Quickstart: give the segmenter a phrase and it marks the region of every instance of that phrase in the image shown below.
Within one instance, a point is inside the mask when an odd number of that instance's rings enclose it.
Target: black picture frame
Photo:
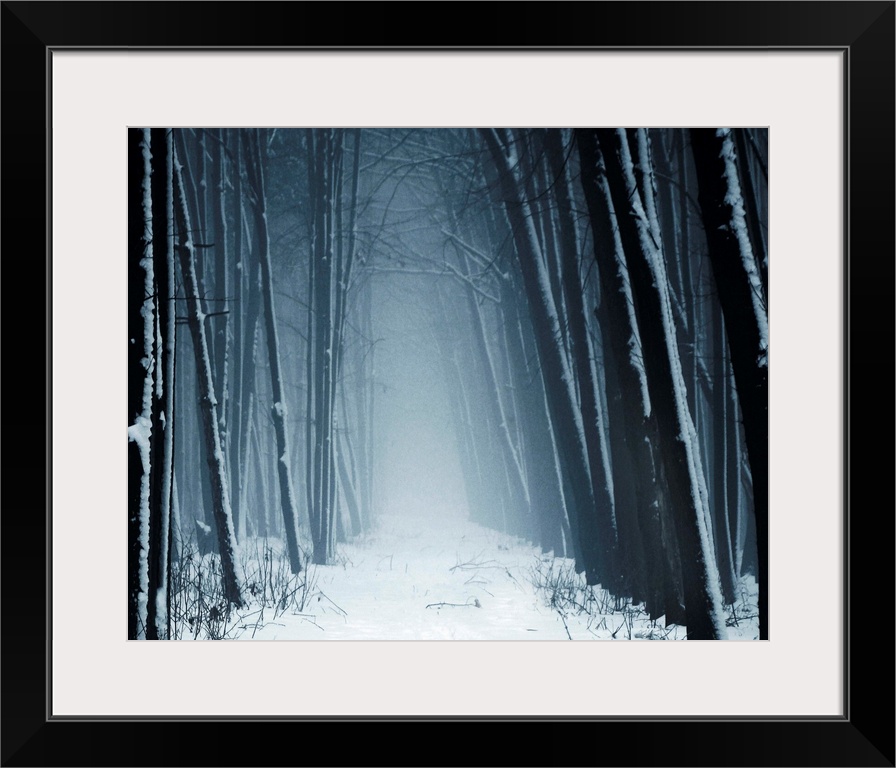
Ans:
[[[2,521],[2,691],[2,766],[110,765],[455,764],[894,766],[894,521],[893,517],[894,183],[894,2],[799,2],[655,2],[350,4],[251,2],[2,2],[2,211],[6,286],[20,297],[24,285],[42,299],[38,306],[7,303],[6,405],[31,404],[29,419],[39,420],[42,409],[34,393],[46,371],[46,429],[7,427],[7,502]],[[157,718],[57,719],[48,714],[48,563],[45,549],[53,490],[48,472],[52,430],[50,403],[50,232],[42,259],[41,234],[48,231],[48,106],[50,53],[57,48],[373,47],[408,49],[447,47],[533,48],[732,48],[839,49],[845,53],[847,187],[844,191],[847,278],[844,285],[846,368],[844,372],[844,539],[846,571],[844,717],[808,718],[455,718],[465,722],[495,721],[572,727],[505,734],[482,728],[478,736],[447,727],[422,739],[381,729],[395,717],[307,718],[305,730],[287,718]],[[410,46],[398,20],[410,13],[417,37]],[[46,486],[46,515],[32,500]],[[452,718],[413,718],[436,726]],[[376,726],[357,735],[360,723]],[[324,752],[306,751],[309,741]]]

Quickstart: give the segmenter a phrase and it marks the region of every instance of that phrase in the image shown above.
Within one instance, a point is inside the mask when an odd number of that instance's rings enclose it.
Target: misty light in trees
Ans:
[[[377,369],[374,385],[378,391],[380,406],[375,427],[378,434],[376,445],[383,507],[394,514],[414,516],[446,515],[466,518],[468,514],[455,438],[452,431],[449,395],[444,389],[450,385],[440,360],[431,325],[434,321],[424,303],[414,298],[419,293],[425,294],[428,286],[419,287],[418,282],[429,278],[393,275],[387,280],[374,282],[373,290],[372,327],[377,340]]]
[[[765,132],[751,129],[288,129],[198,128],[129,130],[129,226],[129,621],[129,639],[767,639],[767,310]]]

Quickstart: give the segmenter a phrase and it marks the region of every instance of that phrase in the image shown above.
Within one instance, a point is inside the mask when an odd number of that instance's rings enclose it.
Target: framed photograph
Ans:
[[[286,724],[351,726],[402,721],[588,723],[587,738],[508,739],[472,760],[466,740],[439,737],[438,761],[647,765],[894,765],[892,456],[879,447],[881,424],[892,425],[892,355],[894,270],[894,4],[890,2],[536,3],[474,6],[453,4],[349,6],[234,2],[215,5],[184,3],[3,2],[4,204],[8,285],[25,285],[14,267],[42,265],[45,287],[46,449],[46,511],[44,516],[9,504],[3,520],[3,765],[276,764],[258,745],[283,742]],[[140,142],[167,141],[151,129],[215,127],[172,138],[172,169],[199,163],[240,145],[240,183],[256,183],[262,147],[273,153],[293,141],[338,141],[321,129],[342,128],[345,164],[363,165],[358,128],[431,130],[476,128],[497,161],[524,132],[482,130],[498,126],[596,130],[603,148],[614,138],[607,128],[629,128],[629,146],[652,140],[672,158],[687,129],[750,126],[767,146],[754,157],[754,176],[767,178],[767,339],[776,349],[768,374],[768,640],[719,643],[516,642],[502,637],[460,642],[394,637],[336,642],[301,636],[283,642],[149,643],[129,641],[125,502],[129,488],[121,422],[128,377],[123,341],[129,311],[128,222],[136,209],[131,161],[143,158]],[[427,763],[420,755],[341,736],[330,745],[322,747],[337,763]],[[395,44],[391,16],[436,12],[443,35],[409,45]],[[380,260],[381,270],[406,272],[398,239],[390,242],[393,262],[360,235],[339,253]],[[34,359],[34,332],[7,336],[8,384],[15,391],[19,359]],[[265,226],[257,192],[245,212],[224,214],[257,235]],[[431,613],[482,609],[436,596],[424,607]],[[205,183],[180,186],[172,170],[171,200],[199,194]],[[335,45],[322,31],[349,25],[357,34]],[[369,31],[382,28],[387,46],[358,44]],[[288,7],[307,19],[298,32],[284,14]],[[214,245],[196,236],[194,254]],[[706,138],[724,143],[726,131],[710,131]],[[199,615],[184,611],[182,629]]]

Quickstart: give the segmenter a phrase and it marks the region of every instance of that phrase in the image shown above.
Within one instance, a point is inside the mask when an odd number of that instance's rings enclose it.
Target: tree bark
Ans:
[[[593,235],[594,252],[601,289],[600,302],[595,311],[602,340],[608,381],[607,405],[616,509],[634,509],[642,541],[629,544],[632,553],[642,552],[643,560],[632,559],[629,577],[634,584],[643,583],[648,612],[654,619],[666,614],[668,624],[684,618],[678,611],[678,597],[669,602],[664,595],[678,593],[678,546],[669,520],[665,525],[660,515],[669,506],[660,498],[664,491],[657,481],[652,453],[657,443],[655,418],[648,393],[640,337],[627,266],[596,135],[592,129],[579,129],[576,136],[581,159],[582,182]]]
[[[332,486],[335,467],[333,437],[332,385],[334,370],[333,280],[334,276],[333,172],[334,162],[331,131],[308,129],[307,134],[312,226],[310,295],[309,306],[313,314],[309,337],[311,359],[309,363],[309,395],[313,397],[312,408],[307,417],[310,429],[308,458],[312,468],[309,483],[313,563],[328,564],[331,555],[334,516]]]
[[[727,474],[727,451],[728,445],[727,432],[730,421],[727,416],[728,387],[727,383],[723,321],[720,308],[715,306],[712,320],[713,326],[713,376],[712,431],[713,503],[716,549],[723,596],[727,604],[734,604],[736,582],[731,532],[729,520],[727,485],[729,481]]]
[[[557,241],[563,299],[567,308],[566,318],[568,326],[569,356],[576,375],[593,495],[597,520],[599,554],[605,576],[603,586],[614,594],[619,595],[623,580],[618,566],[617,537],[617,523],[606,465],[602,419],[599,404],[598,382],[594,378],[593,356],[584,305],[584,290],[579,273],[579,255],[575,234],[575,224],[569,190],[563,144],[558,130],[550,129],[545,132],[545,149],[552,174],[551,185],[552,195],[556,203],[553,221]]]
[[[736,171],[736,154],[730,130],[691,129],[691,140],[697,171],[699,197],[713,272],[723,313],[737,392],[742,413],[747,452],[752,478],[757,543],[760,639],[768,639],[768,321],[763,297],[761,281],[747,232],[743,202]]]
[[[230,474],[234,527],[239,541],[243,533],[245,522],[242,515],[244,488],[242,468],[245,462],[244,431],[244,405],[245,393],[243,382],[246,346],[244,332],[246,309],[244,305],[244,287],[247,283],[247,270],[243,260],[242,240],[243,226],[242,197],[242,165],[241,133],[239,129],[231,130],[234,158],[232,175],[233,195],[233,230],[232,257],[235,270],[234,281],[234,295],[232,304],[233,322],[233,366],[230,424]]]
[[[297,520],[295,500],[291,478],[288,441],[286,426],[287,405],[283,392],[270,257],[270,246],[268,230],[263,164],[259,137],[257,132],[248,134],[248,180],[254,194],[255,227],[261,270],[262,298],[264,305],[265,332],[268,348],[272,395],[271,417],[275,430],[277,450],[277,471],[279,482],[281,508],[291,573],[299,573],[302,567],[297,540]]]
[[[155,320],[153,306],[154,287],[151,243],[152,233],[150,142],[149,129],[128,129],[129,187],[128,206],[129,228],[128,252],[129,292],[129,317],[128,458],[128,639],[145,639],[147,627],[147,605],[149,586],[149,536],[151,459],[150,454],[154,354],[153,345]]]
[[[519,261],[536,339],[544,382],[559,454],[569,481],[570,496],[567,507],[572,535],[581,545],[582,562],[577,561],[577,569],[585,572],[588,583],[595,584],[608,576],[602,569],[599,554],[599,534],[581,418],[572,389],[572,374],[561,346],[562,335],[548,275],[535,230],[533,214],[526,199],[520,193],[520,186],[515,174],[516,161],[511,148],[494,130],[480,130],[497,168],[504,208],[509,221]]]
[[[152,422],[152,432],[149,537],[147,625],[147,639],[165,639],[168,628],[167,590],[171,491],[171,472],[173,456],[173,394],[174,348],[173,249],[169,247],[169,197],[171,180],[169,174],[169,129],[150,129],[151,177],[150,181],[153,273],[155,285],[154,308],[155,319],[154,336],[154,376]]]
[[[188,309],[188,323],[192,338],[200,391],[198,401],[202,422],[212,497],[213,514],[222,569],[222,584],[224,596],[230,603],[239,607],[243,604],[236,555],[236,543],[229,497],[229,491],[217,420],[212,368],[205,328],[205,316],[201,307],[194,260],[195,256],[188,211],[185,198],[180,164],[175,156],[174,167],[175,218],[177,227],[177,246]]]
[[[630,276],[640,331],[650,399],[659,430],[659,450],[674,515],[681,557],[688,639],[719,639],[726,636],[713,551],[700,484],[702,480],[693,425],[688,408],[660,243],[656,243],[636,184],[628,134],[626,130],[596,129],[606,166],[607,176]]]

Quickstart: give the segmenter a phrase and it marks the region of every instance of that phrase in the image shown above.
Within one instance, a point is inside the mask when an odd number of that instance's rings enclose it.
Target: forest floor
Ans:
[[[275,541],[259,540],[254,552],[245,552],[243,566],[248,580],[249,604],[235,615],[222,616],[219,624],[196,631],[195,624],[184,625],[179,637],[216,637],[247,640],[613,640],[686,640],[686,627],[651,621],[641,606],[615,600],[602,590],[585,586],[583,576],[575,574],[572,560],[552,557],[521,540],[457,518],[387,516],[380,519],[374,531],[337,546],[336,563],[326,566],[309,565],[304,573],[291,577]],[[741,581],[739,602],[726,608],[728,639],[747,640],[758,638],[755,581],[749,575]]]

